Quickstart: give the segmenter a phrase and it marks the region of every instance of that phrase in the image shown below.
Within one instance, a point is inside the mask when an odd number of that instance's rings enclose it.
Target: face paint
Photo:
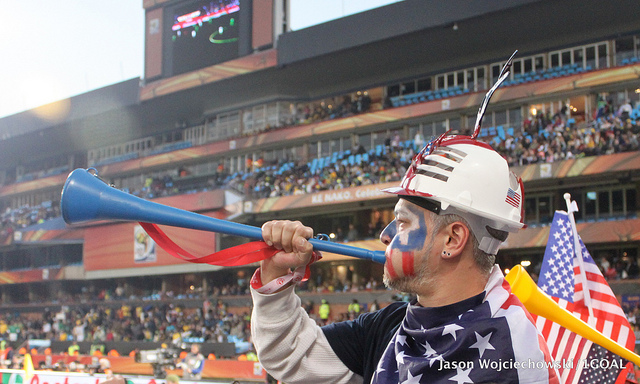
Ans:
[[[385,230],[392,240],[388,245],[386,250],[387,264],[390,279],[400,276],[412,276],[415,272],[416,257],[422,257],[421,253],[424,249],[425,242],[427,237],[427,228],[425,220],[424,210],[408,202],[404,202],[397,206],[397,218]],[[393,229],[389,229],[393,223]]]
[[[397,233],[396,220],[394,220],[389,223],[381,233],[381,239],[387,237],[392,240],[394,239]],[[393,279],[397,278],[398,276],[394,269],[392,260],[391,259],[391,253],[385,251],[385,256],[386,260],[385,262],[385,266],[388,272],[390,278]]]

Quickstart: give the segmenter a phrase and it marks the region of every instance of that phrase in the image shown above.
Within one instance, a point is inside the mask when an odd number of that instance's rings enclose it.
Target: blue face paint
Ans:
[[[387,247],[387,269],[392,279],[399,275],[398,267],[401,267],[403,276],[409,276],[414,274],[415,257],[418,252],[422,250],[428,233],[423,209],[420,208],[410,203],[405,203],[402,211],[398,214],[399,218],[393,221],[383,230],[383,235],[391,237],[391,241]],[[403,230],[398,233],[398,220],[402,221]],[[392,261],[393,257],[397,260],[395,267]],[[397,265],[399,261],[402,265]]]
[[[387,225],[381,233],[381,238],[387,236],[392,240],[395,236],[397,233],[396,224],[396,220],[393,220]]]
[[[410,230],[406,230],[398,236],[397,233],[397,228],[390,246],[394,249],[404,252],[416,251],[422,249],[423,246],[428,233],[424,215],[424,210],[418,207],[410,203],[405,205],[405,209],[415,216],[410,222],[412,229]],[[396,223],[395,219],[392,223]],[[396,227],[394,224],[394,230]]]

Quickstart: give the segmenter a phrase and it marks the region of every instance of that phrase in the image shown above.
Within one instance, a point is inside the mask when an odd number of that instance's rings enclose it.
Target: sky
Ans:
[[[2,36],[0,40],[0,118],[133,78],[144,76],[144,12],[141,0],[0,0],[0,14],[2,18]],[[291,0],[291,28],[295,30],[326,21],[395,2],[401,0]]]

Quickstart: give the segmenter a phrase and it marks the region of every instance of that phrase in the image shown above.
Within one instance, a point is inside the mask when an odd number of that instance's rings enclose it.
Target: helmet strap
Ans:
[[[450,206],[445,210],[443,210],[441,214],[454,214],[464,218],[467,222],[470,228],[469,228],[478,242],[480,250],[490,255],[496,255],[500,246],[507,239],[508,232],[493,228],[493,221],[474,214],[469,213],[455,208],[456,207]]]

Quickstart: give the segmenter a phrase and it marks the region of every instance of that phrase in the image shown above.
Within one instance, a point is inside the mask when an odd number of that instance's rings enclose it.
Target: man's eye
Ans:
[[[398,228],[399,227],[403,225],[407,226],[406,225],[409,223],[405,220],[396,220]]]

